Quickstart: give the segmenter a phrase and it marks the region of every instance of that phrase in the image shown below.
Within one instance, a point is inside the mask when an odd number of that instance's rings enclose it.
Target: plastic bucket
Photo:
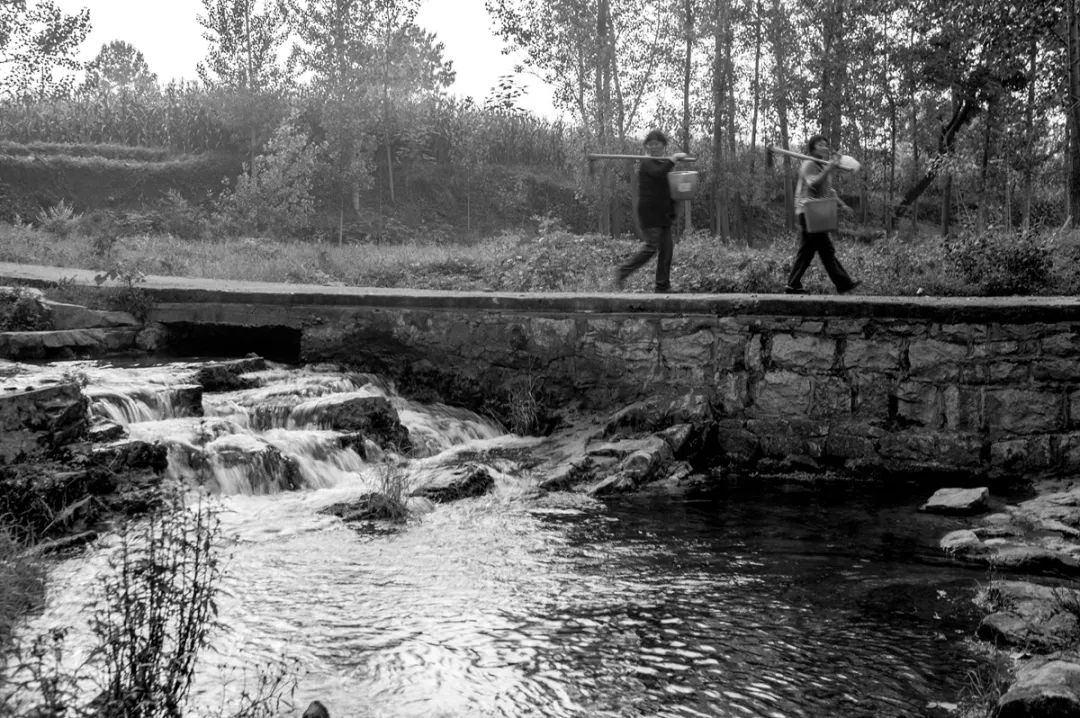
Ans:
[[[696,194],[699,182],[698,171],[687,170],[689,171],[673,171],[668,174],[668,178],[671,198],[675,200],[685,200],[692,199]]]
[[[838,230],[837,203],[835,199],[813,199],[805,201],[803,206],[807,232],[812,233],[829,232]]]

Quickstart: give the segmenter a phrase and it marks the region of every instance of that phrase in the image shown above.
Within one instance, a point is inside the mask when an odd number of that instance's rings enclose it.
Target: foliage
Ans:
[[[17,331],[37,331],[51,328],[51,323],[47,314],[39,302],[35,293],[22,288],[0,288],[0,331],[6,332]]]
[[[221,548],[223,535],[216,508],[203,502],[188,507],[177,494],[168,493],[165,510],[140,521],[125,521],[118,527],[115,544],[108,556],[108,571],[99,577],[92,595],[90,626],[94,646],[83,664],[73,667],[63,654],[70,629],[56,626],[18,646],[9,664],[11,681],[0,695],[0,709],[11,711],[20,703],[34,715],[81,718],[124,716],[131,718],[179,718],[190,713],[188,697],[197,664],[217,626],[217,599],[224,570]],[[245,673],[238,701],[222,714],[242,718],[267,718],[278,714],[295,688],[295,666],[284,664],[259,668],[252,682]],[[24,571],[26,580],[33,579],[32,571]],[[86,690],[92,682],[99,690]]]
[[[21,618],[33,608],[41,605],[44,597],[45,583],[45,566],[41,560],[32,556],[25,551],[26,547],[6,526],[0,526],[0,655],[6,655],[15,628]]]
[[[975,667],[967,671],[965,687],[960,691],[957,715],[967,718],[991,718],[997,715],[999,701],[1014,680],[1014,670],[1011,657],[1007,653],[991,650],[990,654],[980,658]]]
[[[101,286],[107,282],[114,281],[121,284],[119,290],[112,295],[110,304],[114,310],[127,312],[140,321],[144,322],[154,302],[147,291],[138,285],[146,282],[146,276],[137,263],[132,265],[120,261],[107,270],[99,273],[94,278],[97,285]]]
[[[412,487],[410,483],[408,473],[403,466],[390,456],[386,456],[377,466],[377,484],[376,495],[370,498],[379,503],[376,510],[378,516],[392,522],[399,523],[406,521],[408,517],[407,500]]]
[[[209,46],[206,57],[197,67],[199,77],[207,87],[240,90],[253,94],[284,89],[292,80],[293,68],[291,62],[285,66],[279,65],[278,56],[287,38],[287,17],[284,4],[264,1],[260,11],[253,0],[201,0],[205,13],[197,17],[204,30],[203,36]]]
[[[221,525],[210,505],[202,504],[190,510],[179,506],[159,516],[154,516],[137,526],[121,525],[118,546],[109,563],[111,572],[100,581],[100,595],[103,600],[92,618],[92,629],[98,645],[94,657],[102,662],[105,679],[102,693],[97,700],[101,711],[108,715],[179,717],[192,682],[197,656],[209,643],[210,632],[217,615],[217,597],[222,570],[216,544],[221,540]]]
[[[1005,232],[990,231],[982,234],[964,233],[946,242],[946,257],[964,281],[978,288],[979,293],[993,296],[1002,295],[1039,293],[1049,282],[1052,264],[1051,257],[1047,249],[1041,246],[1030,236]]]
[[[197,207],[193,205],[175,189],[169,189],[162,200],[158,204],[156,213],[159,221],[154,228],[165,233],[181,239],[203,239],[210,233],[211,225],[209,217]]]
[[[228,223],[241,232],[267,233],[273,236],[291,236],[311,227],[315,210],[314,186],[317,155],[321,148],[289,125],[284,123],[275,133],[264,154],[257,156],[253,165],[245,167],[245,172],[238,180],[234,189],[223,196],[221,201],[222,211]]]
[[[509,416],[509,427],[511,432],[522,436],[535,435],[543,430],[543,407],[539,400],[538,395],[540,387],[539,380],[530,373],[524,376],[516,377],[510,382],[507,393],[507,412]]]
[[[102,93],[108,95],[115,95],[123,92],[146,93],[157,90],[157,77],[150,69],[142,53],[129,43],[117,39],[103,46],[94,60],[87,64],[85,77],[81,90],[87,93]]]
[[[62,200],[52,207],[40,210],[36,218],[37,224],[48,233],[62,239],[68,237],[77,226],[79,218],[72,207]]]
[[[0,81],[0,95],[21,102],[46,99],[67,94],[72,81],[70,76],[54,77],[55,70],[74,71],[80,66],[74,55],[90,30],[89,10],[83,9],[74,15],[64,15],[53,0],[16,0],[0,3],[0,63],[6,67]]]

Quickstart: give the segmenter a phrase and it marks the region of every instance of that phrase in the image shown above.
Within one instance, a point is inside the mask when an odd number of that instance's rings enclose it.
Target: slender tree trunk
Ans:
[[[607,150],[613,134],[611,130],[611,66],[610,7],[609,0],[599,0],[597,8],[597,27],[598,48],[595,72],[596,86],[597,121],[601,151]],[[604,163],[601,172],[601,181],[599,203],[598,231],[603,235],[611,236],[611,224],[613,188],[613,176],[609,163]]]
[[[788,60],[786,51],[787,43],[784,31],[787,16],[781,0],[773,0],[770,19],[770,42],[773,47],[775,84],[774,104],[777,112],[780,146],[785,149],[790,149],[790,134],[788,120],[789,105]],[[785,228],[790,231],[795,228],[794,211],[794,190],[790,157],[784,156],[783,163],[784,206]]]
[[[1034,117],[1036,97],[1038,46],[1037,41],[1033,40],[1029,51],[1029,59],[1027,104],[1024,123],[1025,127],[1024,136],[1025,152],[1022,167],[1022,200],[1023,205],[1022,214],[1022,232],[1026,235],[1030,230],[1032,204],[1034,164],[1033,160],[1034,150]]]
[[[763,39],[762,34],[762,7],[761,0],[756,0],[754,7],[754,59],[752,89],[752,108],[750,149],[751,153],[750,164],[750,171],[752,175],[755,173],[756,163],[758,127],[760,108],[760,71]]]
[[[712,90],[713,121],[712,158],[709,176],[710,194],[712,201],[712,213],[711,222],[713,234],[726,241],[730,236],[723,168],[726,87],[725,65],[724,61],[725,27],[728,21],[729,0],[714,0],[714,14],[715,18]]]
[[[821,89],[822,95],[820,123],[822,131],[834,147],[839,147],[842,139],[843,100],[847,82],[847,72],[846,43],[844,33],[844,0],[832,0],[825,8],[822,20],[822,68]]]
[[[987,222],[987,211],[989,179],[989,172],[992,150],[993,118],[994,118],[993,105],[991,105],[985,115],[983,144],[980,165],[978,193],[978,206],[976,216],[976,232],[981,234],[986,230]]]
[[[1072,227],[1080,227],[1080,0],[1067,0],[1067,37],[1069,70],[1068,75],[1068,86],[1066,94],[1066,111],[1069,136],[1068,190],[1068,209]]]
[[[684,29],[685,37],[683,89],[682,146],[684,152],[690,153],[690,125],[691,121],[690,110],[690,96],[692,72],[694,29],[693,0],[685,0],[685,18]],[[683,217],[683,230],[688,234],[693,231],[692,222],[691,201],[687,200],[682,203]]]
[[[949,234],[951,229],[952,213],[952,203],[953,175],[951,171],[947,171],[943,177],[941,206],[940,217],[940,235],[946,238]]]

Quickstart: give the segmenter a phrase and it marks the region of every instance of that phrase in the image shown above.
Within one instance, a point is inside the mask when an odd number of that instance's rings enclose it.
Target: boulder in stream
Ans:
[[[462,465],[450,466],[443,465],[419,470],[415,479],[423,485],[411,492],[410,496],[424,497],[436,503],[444,503],[487,494],[495,485],[495,475],[500,473],[484,464],[466,463]]]
[[[193,378],[194,383],[201,385],[206,392],[219,392],[249,389],[259,386],[259,381],[252,377],[243,376],[248,373],[263,370],[267,367],[265,359],[253,355],[245,358],[210,364],[201,367],[195,374]]]
[[[389,449],[402,453],[407,452],[412,447],[408,430],[400,421],[397,411],[387,397],[359,392],[343,393],[310,400],[293,408],[291,415],[297,425],[324,428],[346,433],[359,433],[375,442],[380,448]]]
[[[999,700],[997,718],[1075,718],[1080,715],[1080,663],[1074,654],[1063,654],[1029,661],[1019,668],[1016,681]]]
[[[0,389],[0,461],[11,462],[21,458],[30,458],[41,453],[85,438],[90,425],[89,402],[77,382],[66,382],[44,386],[14,385]]]

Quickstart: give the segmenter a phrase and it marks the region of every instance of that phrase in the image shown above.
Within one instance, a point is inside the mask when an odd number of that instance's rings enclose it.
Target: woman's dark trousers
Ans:
[[[825,269],[838,291],[843,292],[850,290],[854,283],[837,258],[834,246],[828,232],[809,233],[806,228],[805,215],[801,214],[798,217],[800,228],[800,245],[795,257],[793,266],[786,285],[792,289],[801,289],[801,281],[804,274],[813,260],[815,254],[819,255]]]

